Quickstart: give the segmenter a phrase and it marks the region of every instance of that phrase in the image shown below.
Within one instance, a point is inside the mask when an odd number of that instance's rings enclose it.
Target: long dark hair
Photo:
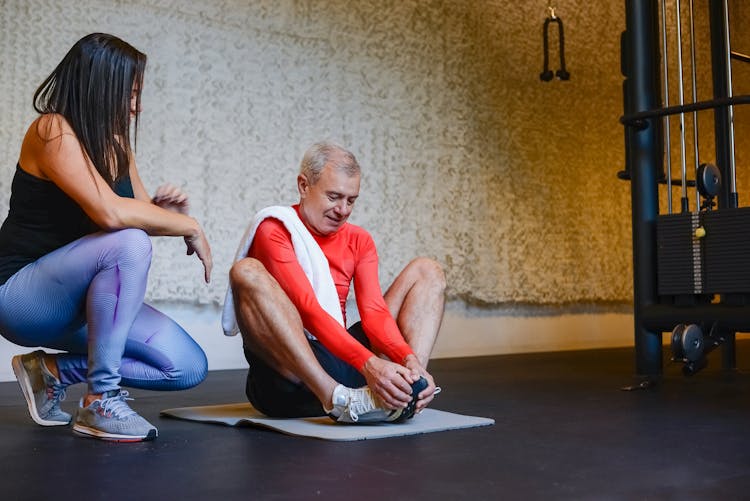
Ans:
[[[77,42],[35,92],[33,104],[36,111],[43,114],[54,113],[62,115],[72,127],[83,149],[97,170],[110,185],[127,174],[132,151],[130,142],[131,98],[134,88],[137,93],[137,109],[140,109],[141,88],[147,56],[116,36],[99,33],[93,33],[84,37]],[[134,141],[137,136],[138,116],[136,112],[135,119]]]

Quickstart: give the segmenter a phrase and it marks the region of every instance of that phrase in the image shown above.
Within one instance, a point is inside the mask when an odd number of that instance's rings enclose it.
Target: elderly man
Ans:
[[[443,316],[445,280],[441,267],[433,260],[419,257],[410,262],[383,296],[378,279],[378,258],[372,237],[363,229],[347,222],[360,191],[360,167],[352,153],[332,143],[317,143],[305,153],[297,180],[300,204],[290,207],[269,207],[259,212],[248,228],[230,272],[230,283],[223,319],[224,331],[229,335],[241,332],[249,369],[246,392],[254,407],[267,415],[277,417],[303,417],[327,414],[338,422],[402,421],[426,407],[437,393],[434,381],[426,368]],[[346,302],[352,280],[361,321],[346,329]]]

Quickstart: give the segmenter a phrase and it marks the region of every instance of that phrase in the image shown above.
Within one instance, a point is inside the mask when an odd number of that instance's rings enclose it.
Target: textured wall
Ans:
[[[12,174],[24,128],[34,116],[30,100],[35,88],[80,36],[96,30],[119,35],[149,55],[138,157],[143,179],[152,189],[165,180],[181,184],[191,196],[193,212],[204,224],[213,246],[216,267],[212,285],[203,285],[198,261],[184,256],[180,239],[157,239],[149,292],[151,299],[205,303],[222,301],[227,272],[242,229],[253,212],[267,204],[295,202],[295,172],[304,149],[315,140],[331,138],[350,146],[364,167],[363,191],[352,219],[372,231],[380,250],[382,283],[390,281],[411,255],[433,255],[447,267],[451,297],[482,304],[526,303],[557,304],[630,301],[631,290],[629,186],[614,177],[623,164],[621,76],[619,72],[619,35],[624,26],[624,1],[559,0],[558,13],[565,21],[569,82],[541,83],[541,28],[547,1],[386,0],[369,2],[294,0],[184,0],[0,0],[0,213],[5,214]]]

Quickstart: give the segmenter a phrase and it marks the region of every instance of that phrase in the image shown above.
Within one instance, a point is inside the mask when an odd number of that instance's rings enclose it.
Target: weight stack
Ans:
[[[694,237],[695,231],[700,224],[700,214],[688,213],[662,215],[657,218],[657,279],[658,292],[659,296],[673,296],[703,294],[703,264],[701,243]]]
[[[657,284],[659,296],[671,296],[697,294],[750,294],[750,207],[715,210],[709,212],[662,215],[657,218]],[[701,239],[695,235],[698,228],[703,228],[705,235]]]
[[[750,207],[745,207],[705,213],[702,217],[706,231],[703,244],[705,252],[705,286],[708,291],[714,293],[750,293]]]

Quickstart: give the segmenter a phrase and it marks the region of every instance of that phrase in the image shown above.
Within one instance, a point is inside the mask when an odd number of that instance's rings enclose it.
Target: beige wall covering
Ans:
[[[558,0],[557,11],[565,23],[567,60],[571,81],[540,82],[542,59],[541,32],[547,1],[382,0],[373,2],[266,0],[178,1],[0,0],[0,213],[6,213],[11,179],[23,131],[34,115],[30,102],[34,89],[80,36],[96,30],[120,35],[149,55],[138,156],[143,178],[152,189],[165,180],[181,184],[191,196],[193,213],[204,223],[213,246],[216,268],[211,286],[203,285],[198,261],[185,256],[179,239],[157,239],[149,292],[150,299],[220,304],[227,282],[226,276],[241,230],[254,212],[267,204],[295,202],[295,172],[304,149],[313,141],[330,137],[352,148],[364,168],[363,190],[352,221],[369,228],[380,248],[382,283],[389,283],[411,255],[432,255],[447,267],[450,297],[478,305],[531,304],[553,305],[629,303],[631,296],[631,271],[629,186],[614,176],[624,165],[619,37],[624,25],[624,1]]]

